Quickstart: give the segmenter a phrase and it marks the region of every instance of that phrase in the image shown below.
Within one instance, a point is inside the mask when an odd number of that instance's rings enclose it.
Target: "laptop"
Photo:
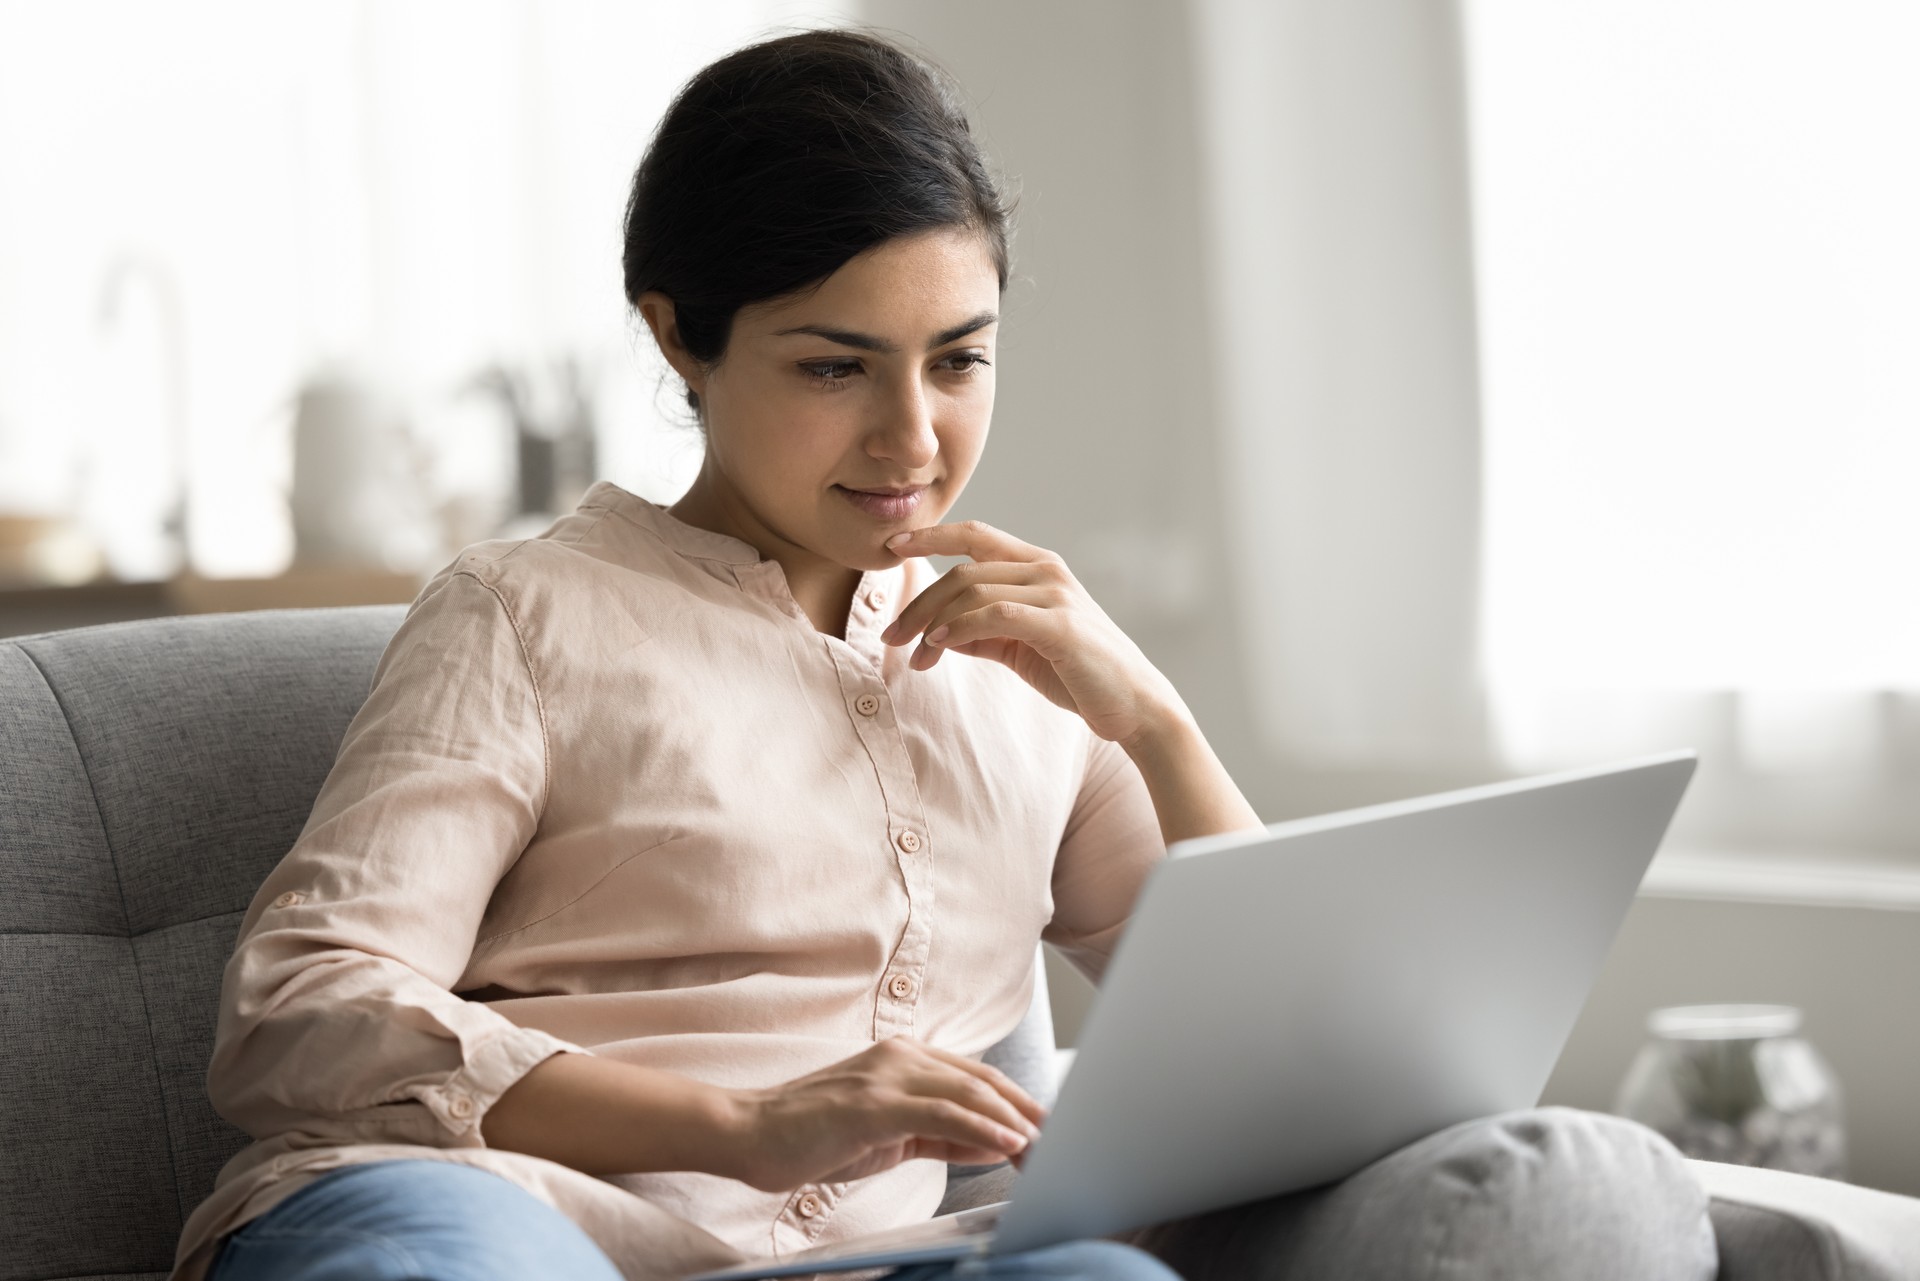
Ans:
[[[686,1281],[740,1281],[1005,1254],[1134,1228],[1337,1181],[1407,1144],[1460,1121],[1535,1106],[1695,768],[1695,753],[1687,751],[1474,788],[1175,844],[1148,878],[1086,1022],[1072,1070],[1006,1201],[880,1233],[691,1277]]]

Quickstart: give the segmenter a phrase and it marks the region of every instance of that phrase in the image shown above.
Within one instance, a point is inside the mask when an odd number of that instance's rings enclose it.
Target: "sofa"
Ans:
[[[215,614],[121,623],[0,640],[0,1124],[0,1281],[163,1281],[183,1222],[248,1137],[215,1113],[204,1091],[223,967],[254,890],[296,839],[404,606]],[[1691,1168],[1709,1191],[1725,1281],[1920,1278],[1920,1201],[1812,1178],[1693,1162]],[[1028,1018],[990,1057],[1044,1097],[1052,1094],[1052,1030],[1042,989]]]

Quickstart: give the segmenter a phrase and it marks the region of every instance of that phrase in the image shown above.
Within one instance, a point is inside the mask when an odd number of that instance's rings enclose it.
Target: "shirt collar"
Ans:
[[[751,592],[783,600],[791,612],[805,621],[805,616],[788,592],[786,580],[776,561],[762,558],[758,550],[745,541],[687,524],[670,514],[667,508],[632,493],[611,482],[602,480],[589,487],[578,508],[606,508],[635,524],[681,555],[733,567],[733,580]],[[888,569],[865,571],[856,589],[849,622],[849,634],[884,629],[905,603],[904,594],[915,580],[908,562]],[[742,575],[741,569],[757,571]]]
[[[742,540],[687,524],[670,514],[666,508],[632,493],[609,481],[598,481],[591,486],[579,504],[581,508],[606,507],[652,534],[671,549],[688,557],[719,562],[736,567],[756,565],[762,559],[758,550]]]

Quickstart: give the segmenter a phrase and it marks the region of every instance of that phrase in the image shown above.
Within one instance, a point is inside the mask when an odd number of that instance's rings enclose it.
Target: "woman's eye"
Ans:
[[[841,361],[801,365],[802,370],[809,375],[814,385],[831,388],[844,386],[860,368],[857,361]]]
[[[804,363],[799,366],[814,386],[832,390],[846,387],[854,376],[863,370],[859,361],[840,361]],[[941,362],[956,373],[967,375],[974,373],[977,369],[991,364],[983,355],[963,351]]]

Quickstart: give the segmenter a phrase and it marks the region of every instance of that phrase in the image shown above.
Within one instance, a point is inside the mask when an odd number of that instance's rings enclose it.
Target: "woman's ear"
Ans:
[[[647,325],[664,357],[697,396],[704,390],[704,372],[700,364],[684,346],[677,324],[674,302],[660,291],[646,291],[641,294],[635,305]]]

